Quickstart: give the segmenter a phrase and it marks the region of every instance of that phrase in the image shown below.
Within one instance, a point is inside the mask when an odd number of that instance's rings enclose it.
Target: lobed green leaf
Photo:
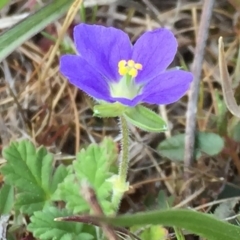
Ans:
[[[69,168],[69,173],[62,184],[59,185],[60,196],[66,203],[67,208],[75,213],[82,212],[87,212],[90,210],[88,205],[85,201],[82,196],[84,194],[81,190],[81,185],[83,181],[87,181],[95,191],[99,202],[106,213],[111,212],[111,207],[110,196],[112,188],[111,182],[105,181],[110,178],[112,174],[111,165],[115,160],[117,148],[110,139],[105,139],[100,145],[92,144],[86,149],[82,149],[77,155],[76,161],[73,162],[73,166]]]
[[[9,214],[13,206],[14,202],[14,188],[12,186],[5,183],[4,183],[0,190],[0,215]]]
[[[63,181],[67,173],[65,166],[60,166],[54,171],[53,163],[53,159],[52,155],[47,152],[45,148],[41,147],[38,151],[31,142],[25,140],[20,142],[12,142],[10,146],[4,149],[3,156],[8,162],[2,167],[1,171],[4,176],[5,182],[10,185],[16,187],[17,191],[17,197],[15,205],[21,212],[30,214],[35,211],[40,210],[45,206],[51,204],[52,197],[57,188],[58,183]]]
[[[33,233],[34,237],[38,238],[42,240],[79,240],[77,239],[86,240],[90,240],[94,239],[94,228],[90,226],[84,225],[80,223],[66,222],[60,222],[54,221],[54,218],[67,216],[72,214],[72,213],[64,209],[61,210],[54,207],[50,207],[42,211],[38,211],[34,213],[34,215],[30,218],[31,222],[28,226],[27,229]]]

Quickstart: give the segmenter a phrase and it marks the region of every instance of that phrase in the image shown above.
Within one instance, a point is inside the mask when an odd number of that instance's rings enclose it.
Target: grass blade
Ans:
[[[224,239],[233,240],[240,240],[240,227],[219,220],[210,215],[198,212],[188,210],[178,209],[176,210],[155,211],[149,212],[139,213],[132,215],[125,215],[121,216],[98,219],[104,220],[104,222],[118,226],[133,226],[137,225],[158,224],[176,227],[185,229],[209,240],[226,240]]]
[[[18,47],[23,43],[36,34],[46,27],[47,25],[61,17],[68,9],[73,2],[73,0],[56,0],[42,8],[38,11],[20,22],[8,30],[4,32],[0,35],[0,62],[10,54]]]
[[[224,55],[224,45],[222,37],[220,37],[219,40],[219,65],[220,75],[222,86],[223,94],[225,102],[229,111],[234,115],[239,118],[240,118],[240,107],[238,106],[236,101],[234,97],[234,93],[232,87],[230,77],[228,72],[227,65]]]

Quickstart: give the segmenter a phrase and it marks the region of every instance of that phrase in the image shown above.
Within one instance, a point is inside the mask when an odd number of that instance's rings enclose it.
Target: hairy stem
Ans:
[[[121,182],[125,183],[127,178],[128,167],[129,157],[129,130],[128,128],[126,119],[122,116],[120,118],[120,124],[122,136],[121,145],[121,157],[119,165],[119,177],[121,181]]]
[[[121,152],[119,164],[119,168],[118,175],[115,182],[116,186],[113,190],[112,202],[114,207],[115,207],[116,213],[118,209],[122,198],[124,193],[128,188],[127,175],[128,171],[129,155],[129,131],[126,119],[122,116],[120,116],[120,129],[122,134],[121,145]]]

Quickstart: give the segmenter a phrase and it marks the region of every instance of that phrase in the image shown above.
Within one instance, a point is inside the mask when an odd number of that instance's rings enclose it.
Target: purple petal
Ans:
[[[71,83],[92,97],[96,99],[108,101],[110,101],[110,95],[108,83],[106,81],[99,72],[98,72],[81,57],[80,56],[70,55],[65,55],[61,57],[60,62],[60,71],[63,75],[69,79],[70,83]]]
[[[128,60],[132,53],[132,47],[131,43],[127,34],[120,30],[110,27],[106,27],[95,25],[80,24],[74,28],[74,38],[77,49],[80,55],[90,64],[97,70],[103,74],[107,78],[113,81],[117,81],[120,77],[118,73],[118,62],[121,60]]]
[[[111,99],[115,102],[119,102],[126,106],[133,107],[142,102],[142,100],[144,96],[143,95],[140,95],[136,96],[136,97],[132,99],[120,98],[113,98]]]
[[[177,50],[177,41],[172,32],[169,30],[162,28],[144,33],[138,40],[135,44],[133,48],[133,56],[132,58],[135,62],[143,64],[143,69],[141,70],[136,78],[136,82],[140,83],[151,79],[155,77],[165,70],[170,64],[173,60]]]
[[[188,72],[181,70],[172,70],[163,73],[158,76],[150,81],[146,84],[143,90],[143,94],[145,95],[143,101],[144,102],[152,104],[169,104],[175,102],[181,98],[186,92],[189,89],[193,76],[190,72]]]

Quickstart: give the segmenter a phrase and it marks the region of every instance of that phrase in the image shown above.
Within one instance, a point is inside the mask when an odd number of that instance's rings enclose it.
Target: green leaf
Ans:
[[[124,227],[139,225],[155,224],[155,225],[159,224],[167,226],[183,228],[193,233],[205,238],[209,240],[240,240],[240,227],[232,225],[226,222],[221,221],[213,217],[215,216],[189,210],[178,209],[178,210],[155,211],[133,214],[135,215],[128,215],[115,217],[101,218],[100,219],[110,224],[117,226],[126,226]]]
[[[81,185],[83,181],[87,181],[95,191],[99,202],[106,213],[112,213],[112,209],[110,200],[110,196],[112,189],[112,184],[106,180],[110,178],[112,174],[110,170],[111,165],[115,159],[115,155],[112,151],[116,152],[116,148],[112,150],[108,141],[104,141],[101,145],[92,144],[88,146],[87,150],[83,149],[77,155],[77,159],[73,162],[73,166],[69,168],[69,173],[62,184],[59,185],[61,199],[65,201],[67,208],[75,213],[82,212],[88,212],[90,209],[88,204],[84,200],[80,191]]]
[[[140,235],[142,240],[150,240],[148,239],[155,240],[166,240],[168,235],[168,233],[166,229],[160,226],[152,226],[148,228],[149,229],[144,230],[144,232]]]
[[[126,111],[127,107],[117,102],[115,103],[103,103],[94,106],[93,111],[94,112],[93,116],[102,117],[116,117],[121,115]]]
[[[212,156],[216,155],[220,153],[224,147],[224,140],[218,134],[207,132],[200,132],[197,134],[196,143],[196,148],[200,150],[200,151],[209,155]]]
[[[0,10],[4,7],[9,3],[10,3],[10,0],[1,0],[0,5]]]
[[[226,105],[224,101],[221,97],[220,95],[220,91],[219,90],[215,90],[214,93],[214,101],[216,104],[217,109],[217,113],[215,117],[214,115],[214,120],[216,119],[217,126],[218,132],[221,135],[226,135],[227,131],[228,123],[227,113],[228,111]]]
[[[224,146],[224,142],[222,138],[218,135],[214,133],[200,132],[199,131],[196,135],[195,152],[196,159],[200,158],[203,152],[211,156],[216,155],[221,152]],[[161,142],[158,146],[157,149],[159,153],[163,156],[168,158],[171,160],[183,161],[184,155],[185,138],[185,134],[178,134]]]
[[[68,173],[66,167],[62,165],[60,165],[55,171],[55,172],[52,178],[50,188],[51,188],[51,192],[54,193],[52,197],[55,201],[54,196],[58,190],[58,186],[60,182],[61,183],[67,175]]]
[[[133,108],[128,108],[124,114],[125,117],[127,121],[131,123],[137,127],[145,131],[152,132],[162,132],[167,130],[167,126],[165,122],[160,116],[149,109],[141,105],[139,105]]]
[[[5,183],[4,184],[0,190],[0,215],[9,214],[13,206],[14,200],[14,191],[13,187]]]
[[[33,36],[45,28],[47,25],[61,17],[68,9],[73,2],[73,0],[54,0],[52,2],[14,26],[5,32],[0,35],[0,62],[10,54],[18,47]]]
[[[100,144],[99,144],[101,148],[105,148],[106,152],[106,153],[108,156],[110,163],[112,163],[116,161],[118,157],[118,153],[119,151],[117,143],[113,141],[114,140],[110,137],[105,137]]]
[[[164,227],[157,225],[153,225],[155,226],[150,226],[144,229],[143,231],[140,235],[141,240],[166,240],[168,237],[168,233],[167,229],[163,228]]]
[[[56,190],[58,183],[63,181],[67,173],[65,167],[59,166],[55,172],[52,165],[53,163],[53,159],[52,155],[47,152],[45,148],[42,147],[37,150],[31,142],[25,140],[20,142],[12,142],[10,146],[4,149],[3,155],[7,162],[3,167],[1,171],[4,176],[6,183],[16,187],[18,193],[15,205],[15,207],[24,213],[30,214],[35,211],[40,210],[46,205],[51,204],[52,196]]]
[[[174,200],[174,195],[168,196],[167,195],[165,191],[164,190],[160,190],[158,194],[157,200],[158,202],[158,208],[162,210],[164,210],[168,209],[172,207],[175,199]]]
[[[220,203],[219,206],[215,209],[214,214],[217,218],[221,219],[225,219],[236,215],[235,210],[235,209],[238,204],[239,200],[237,199],[229,199],[228,201]]]
[[[157,148],[158,152],[163,156],[168,158],[171,160],[177,160],[182,161],[184,157],[184,152],[185,138],[185,134],[179,134],[166,139],[159,144]],[[197,158],[199,158],[199,151],[196,155]]]
[[[229,136],[235,140],[236,142],[240,142],[240,123],[238,118],[234,117],[230,120],[232,121],[228,121],[227,128],[228,126],[228,136]]]
[[[42,211],[38,211],[34,213],[34,215],[30,218],[31,222],[26,229],[33,233],[34,237],[38,238],[42,240],[79,240],[77,239],[86,240],[90,240],[94,239],[94,228],[90,226],[84,225],[80,223],[66,222],[59,222],[53,220],[58,217],[63,217],[73,214],[65,209],[60,210],[54,207],[50,207]]]

